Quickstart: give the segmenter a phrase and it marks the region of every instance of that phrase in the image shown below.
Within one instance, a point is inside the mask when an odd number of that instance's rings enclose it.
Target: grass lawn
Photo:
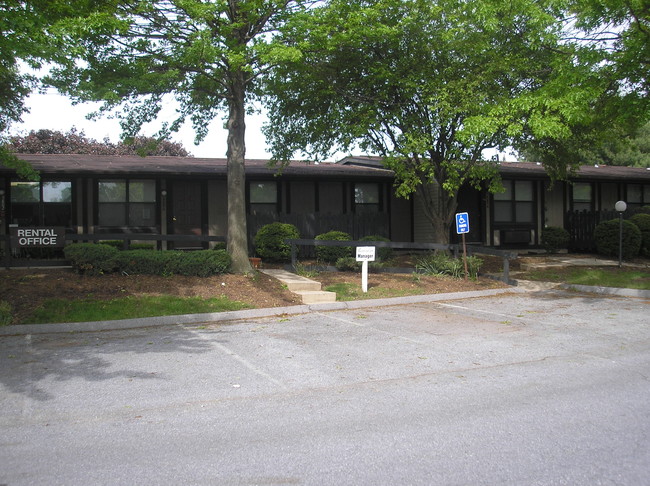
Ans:
[[[34,310],[32,316],[23,323],[28,324],[34,324],[64,322],[84,322],[175,315],[222,312],[245,309],[251,307],[243,303],[223,298],[202,299],[197,297],[183,298],[172,296],[145,296],[141,297],[128,297],[109,300],[80,299],[74,300],[49,299],[42,306]]]
[[[612,287],[650,290],[650,271],[642,269],[625,267],[621,268],[615,267],[576,267],[549,268],[531,271],[516,276],[517,279],[563,283],[577,285]]]

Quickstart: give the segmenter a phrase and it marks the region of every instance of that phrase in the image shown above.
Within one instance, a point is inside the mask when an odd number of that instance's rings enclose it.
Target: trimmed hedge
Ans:
[[[69,245],[64,248],[64,254],[65,258],[71,261],[73,270],[81,274],[94,275],[99,275],[112,272],[114,268],[113,258],[119,253],[119,250],[113,246],[103,244],[85,243],[75,243]]]
[[[256,255],[266,260],[275,262],[290,261],[291,257],[291,246],[284,241],[287,239],[300,239],[300,233],[296,226],[286,223],[275,222],[261,227],[255,236],[254,243]]]
[[[349,246],[344,247],[332,246],[316,246],[315,249],[317,260],[330,264],[335,264],[337,260],[341,258],[352,257],[353,255],[353,249]],[[347,241],[351,240],[351,236],[347,233],[340,231],[331,231],[317,236],[316,235],[315,240],[328,241],[326,240],[341,241]]]
[[[541,237],[541,243],[547,253],[557,253],[560,249],[564,249],[568,247],[570,240],[570,233],[563,228],[559,227],[547,227],[542,230]]]
[[[619,239],[620,237],[619,222],[618,218],[600,223],[596,227],[594,231],[594,240],[598,254],[615,257],[619,256]],[[623,259],[629,259],[638,255],[642,241],[641,232],[635,224],[624,219],[623,224]]]
[[[137,250],[119,251],[113,247],[106,245],[86,243],[70,244],[64,250],[67,259],[71,260],[73,268],[77,272],[91,275],[95,275],[111,272],[122,272],[128,274],[142,274],[168,276],[174,274],[204,277],[224,273],[229,270],[231,263],[230,255],[224,250],[202,250],[189,252],[177,251],[163,251]]]

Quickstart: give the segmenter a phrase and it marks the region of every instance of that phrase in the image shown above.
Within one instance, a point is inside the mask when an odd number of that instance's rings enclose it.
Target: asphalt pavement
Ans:
[[[650,302],[646,299],[551,290],[524,292],[511,290],[505,293],[449,295],[433,300],[327,309],[314,307],[302,313],[240,318],[222,322],[172,323],[155,327],[88,332],[27,333],[0,337],[0,485],[185,484],[226,485],[565,484],[650,484]]]

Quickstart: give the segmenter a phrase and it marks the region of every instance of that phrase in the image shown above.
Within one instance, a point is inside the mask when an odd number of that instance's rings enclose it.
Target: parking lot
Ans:
[[[0,484],[365,484],[648,484],[650,466],[650,302],[642,299],[598,296],[572,292],[546,291],[332,311],[215,323],[113,331],[0,337],[0,424]]]

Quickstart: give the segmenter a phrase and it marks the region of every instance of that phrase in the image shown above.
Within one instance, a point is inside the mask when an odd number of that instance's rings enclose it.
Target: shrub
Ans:
[[[353,253],[352,247],[348,246],[343,247],[331,246],[316,246],[315,249],[317,260],[327,263],[333,264],[340,258],[351,257]],[[324,233],[315,237],[316,240],[325,241],[331,240],[338,241],[347,241],[351,240],[350,234],[340,231],[329,231],[331,232]]]
[[[608,256],[619,256],[619,220],[615,219],[599,223],[594,230],[594,239],[597,251],[600,254]],[[638,254],[641,247],[641,232],[637,226],[629,221],[623,221],[623,258],[627,259],[635,257]]]
[[[201,250],[189,252],[175,251],[130,250],[122,252],[115,256],[114,262],[117,269],[128,274],[143,274],[167,276],[175,274],[204,277],[224,273],[230,268],[231,260],[230,255],[224,250]]]
[[[276,222],[262,226],[255,236],[254,241],[256,255],[270,261],[289,261],[291,258],[291,245],[285,242],[286,239],[298,239],[300,236],[298,229],[292,224]]]
[[[226,242],[224,242],[218,241],[217,243],[216,241],[212,249],[213,250],[225,250],[227,249],[227,245]]]
[[[0,326],[5,326],[11,324],[13,318],[12,313],[12,307],[10,303],[4,300],[0,300]]]
[[[393,257],[393,249],[389,247],[376,247],[376,256],[377,260],[382,261],[386,261]],[[362,238],[358,241],[373,241],[390,242],[390,239],[381,236],[375,235],[371,235]]]
[[[465,272],[464,263],[462,258],[455,259],[445,252],[434,252],[420,259],[415,263],[416,271],[428,275],[449,275],[457,278],[461,278],[465,276]],[[471,278],[476,278],[484,261],[476,256],[468,256],[467,261],[468,273]]]
[[[98,275],[113,271],[114,267],[113,259],[119,252],[115,247],[103,244],[85,243],[75,243],[69,245],[64,248],[64,252],[65,258],[71,261],[73,270],[81,274]]]
[[[101,243],[99,244],[107,245],[115,248],[119,250],[124,250],[124,241],[122,240],[103,240],[99,242]]]
[[[156,249],[154,243],[131,243],[129,246],[129,250],[147,250],[151,251]]]
[[[641,249],[640,251],[643,256],[650,257],[650,214],[642,213],[637,213],[628,220],[637,226],[641,232],[642,240]]]
[[[335,266],[337,270],[345,272],[347,271],[354,272],[358,271],[361,267],[361,262],[357,262],[355,257],[343,257],[336,260]]]
[[[567,248],[570,241],[570,234],[564,228],[558,227],[547,227],[542,230],[541,237],[541,242],[547,253],[556,253],[561,249]]]

